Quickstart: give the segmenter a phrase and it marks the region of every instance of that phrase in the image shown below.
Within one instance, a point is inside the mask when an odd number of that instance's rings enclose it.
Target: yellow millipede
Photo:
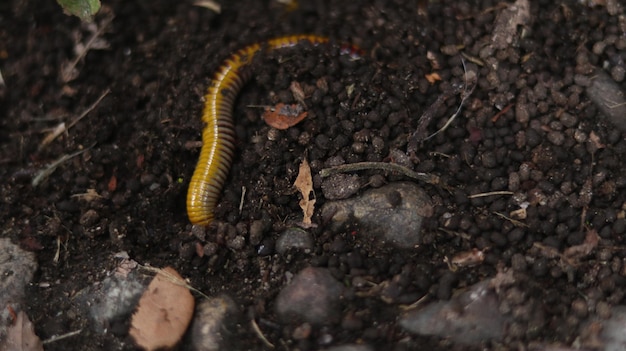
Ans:
[[[239,92],[252,74],[242,69],[250,64],[255,54],[263,49],[272,50],[295,46],[300,42],[307,42],[315,45],[329,42],[328,38],[312,35],[292,35],[271,39],[265,42],[252,44],[239,50],[226,59],[215,74],[208,89],[202,117],[204,128],[202,132],[202,146],[198,162],[191,179],[187,197],[187,211],[189,219],[193,224],[206,226],[213,221],[215,208],[232,163],[235,147],[235,135],[233,117],[233,109],[235,100]],[[358,49],[350,47],[342,53],[358,56]]]

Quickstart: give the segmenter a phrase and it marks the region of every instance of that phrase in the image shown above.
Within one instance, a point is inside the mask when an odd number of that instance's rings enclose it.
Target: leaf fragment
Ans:
[[[6,339],[4,343],[0,347],[0,351],[44,351],[43,344],[39,337],[34,333],[34,325],[23,311],[18,312],[14,323],[8,327]]]
[[[145,350],[171,349],[180,341],[190,323],[194,309],[194,299],[186,285],[184,280],[171,266],[157,271],[158,272],[140,299],[138,307],[131,320],[130,334],[138,346]]]
[[[312,222],[311,220],[314,210],[314,206],[316,201],[313,189],[313,185],[311,171],[309,164],[305,157],[299,167],[299,173],[294,183],[294,185],[302,195],[302,198],[299,203],[300,206],[303,211],[303,219],[302,224],[306,226],[312,226]]]
[[[264,121],[270,126],[280,130],[284,130],[295,125],[303,120],[308,115],[308,111],[303,111],[301,104],[286,105],[283,103],[279,103],[274,106],[265,109],[263,116]]]

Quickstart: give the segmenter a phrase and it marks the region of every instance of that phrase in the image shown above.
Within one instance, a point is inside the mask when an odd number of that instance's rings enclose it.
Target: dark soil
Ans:
[[[75,18],[64,15],[54,1],[13,0],[0,3],[0,68],[6,85],[0,87],[0,234],[37,253],[40,268],[27,294],[26,311],[42,339],[82,328],[80,335],[46,345],[46,350],[101,350],[132,349],[125,320],[101,335],[90,328],[88,316],[76,315],[73,295],[105,277],[120,263],[113,255],[124,251],[141,264],[172,266],[207,296],[225,292],[237,301],[245,317],[237,336],[241,350],[263,349],[248,320],[255,319],[269,341],[283,349],[309,350],[362,341],[378,348],[450,350],[468,349],[439,338],[410,335],[396,324],[401,307],[421,299],[448,300],[454,292],[511,268],[516,272],[522,297],[510,302],[515,322],[504,340],[484,345],[491,349],[511,349],[538,343],[570,345],[581,335],[586,318],[608,318],[610,306],[624,303],[626,168],[624,134],[607,122],[576,83],[589,64],[604,69],[625,88],[623,72],[626,50],[623,24],[603,6],[587,7],[576,1],[531,1],[531,19],[518,27],[512,43],[500,49],[491,42],[497,16],[505,7],[498,1],[431,3],[419,15],[417,1],[302,1],[294,11],[275,1],[224,1],[220,15],[186,1],[104,1],[107,9],[95,19],[99,24],[112,13],[115,17],[101,35],[109,48],[91,51],[78,63],[76,79],[62,83],[62,65],[74,59],[77,43],[86,41],[92,33]],[[372,247],[359,240],[358,230],[335,233],[324,230],[324,218],[313,216],[315,244],[312,254],[276,255],[271,248],[280,232],[303,217],[293,185],[301,159],[307,157],[314,173],[335,162],[394,161],[393,150],[407,151],[407,138],[417,129],[419,117],[443,95],[449,94],[427,127],[427,135],[442,127],[459,106],[460,96],[448,93],[465,82],[461,52],[479,76],[477,86],[448,130],[420,144],[410,159],[414,170],[438,174],[449,187],[423,185],[437,203],[434,216],[423,226],[423,245],[411,251]],[[217,210],[217,223],[206,230],[193,230],[186,216],[185,195],[198,156],[203,96],[213,73],[223,60],[240,47],[280,35],[310,32],[332,38],[329,46],[304,46],[258,55],[251,67],[253,77],[236,103],[237,155]],[[352,288],[343,304],[343,322],[313,329],[309,338],[293,339],[294,326],[278,323],[272,305],[289,272],[294,273],[309,265],[328,267],[336,278]],[[311,90],[305,122],[280,132],[264,125],[258,105],[295,102],[289,88],[293,81]],[[591,254],[566,263],[546,253],[582,244],[589,230],[599,233],[600,242]],[[487,254],[482,264],[451,271],[443,259],[475,248]],[[44,147],[39,147],[46,134],[61,122],[71,124],[107,90],[111,92],[71,128]],[[83,149],[84,153],[65,161],[35,188],[30,184],[35,175],[55,160]],[[393,181],[403,177],[371,171],[360,172],[365,188]],[[395,287],[383,295],[351,286],[355,278]],[[350,43],[364,50],[362,59],[354,61],[340,54],[340,43]],[[314,176],[318,208],[326,201],[321,194],[321,177]],[[251,222],[261,221],[262,237],[249,237]],[[527,204],[525,219],[511,220],[511,212],[519,209]],[[495,191],[511,191],[515,195],[469,196]],[[523,306],[541,306],[540,318]],[[435,72],[441,79],[431,84],[425,77]],[[239,206],[243,186],[246,190],[242,210]]]

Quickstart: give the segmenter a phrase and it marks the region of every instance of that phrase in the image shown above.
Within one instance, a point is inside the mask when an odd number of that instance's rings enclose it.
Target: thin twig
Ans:
[[[55,254],[53,258],[53,263],[56,265],[59,261],[60,257],[61,241],[61,237],[59,236],[57,236],[56,241],[56,249]]]
[[[419,143],[430,139],[448,128],[449,126],[460,113],[463,106],[466,101],[472,93],[476,86],[477,80],[475,71],[471,76],[467,68],[466,61],[462,58],[462,62],[465,74],[464,75],[465,84],[461,87],[453,85],[439,96],[424,112],[418,121],[418,125],[416,129],[409,138],[407,149],[407,154],[413,154],[417,151]],[[442,128],[429,136],[425,136],[426,130],[431,121],[436,115],[437,111],[444,103],[447,99],[459,93],[461,91],[461,101],[456,111],[448,120]]]
[[[462,62],[465,74],[465,83],[464,90],[462,95],[462,99],[457,109],[454,114],[450,117],[443,127],[438,130],[434,133],[424,139],[424,141],[428,140],[442,132],[446,130],[456,118],[460,113],[465,102],[471,95],[476,87],[477,79],[476,74],[472,77],[474,81],[471,85],[471,88],[467,89],[470,82],[468,78],[468,73],[465,60],[463,58]]]
[[[253,329],[255,333],[264,344],[269,348],[273,349],[276,347],[265,337],[260,328],[254,319],[252,319],[251,322],[252,329]]]
[[[110,89],[108,87],[92,105],[91,105],[80,115],[70,123],[67,127],[68,131],[71,128],[81,120],[90,112],[110,93]]]
[[[240,199],[239,210],[239,214],[241,215],[245,201],[245,197],[246,193],[247,190],[245,186],[242,186],[242,191]]]
[[[509,221],[516,226],[521,227],[529,227],[528,225],[520,221],[509,217],[501,213],[497,212],[492,212],[496,215],[504,219]]]
[[[63,67],[61,74],[61,79],[63,83],[67,83],[75,78],[72,73],[78,64],[86,55],[90,51],[97,40],[112,21],[115,16],[111,15],[104,18],[102,22],[98,25],[98,29],[93,33],[84,46],[84,48],[74,59],[71,63]]]
[[[47,167],[39,172],[33,179],[31,183],[33,187],[36,187],[50,175],[62,164],[67,161],[85,152],[92,147],[87,148],[73,153],[68,155],[64,155],[55,161]]]
[[[418,144],[425,139],[427,128],[430,123],[435,116],[438,110],[449,97],[456,95],[459,91],[459,87],[454,86],[440,94],[437,98],[423,113],[419,118],[417,128],[410,137],[407,148],[407,153],[411,154],[416,152],[418,148]]]
[[[479,193],[470,195],[467,197],[471,199],[475,198],[486,197],[490,196],[503,195],[513,195],[514,193],[510,191],[492,191],[494,192]]]
[[[63,339],[71,337],[79,334],[82,332],[82,328],[74,331],[66,333],[66,334],[57,335],[53,336],[46,340],[42,341],[43,345],[47,344],[62,340]]]
[[[81,120],[90,112],[110,93],[110,89],[107,88],[93,104],[91,105],[76,118],[72,121],[66,126],[63,122],[58,125],[54,130],[43,139],[39,147],[40,151],[48,144],[55,140],[58,136],[67,131],[75,125]]]
[[[491,120],[493,123],[497,122],[499,118],[510,110],[514,105],[514,103],[510,103],[492,117]]]
[[[470,240],[471,238],[471,236],[469,234],[461,232],[452,231],[442,227],[440,227],[437,229],[447,234],[456,236],[461,238],[465,240]]]
[[[440,185],[440,178],[437,176],[432,174],[420,172],[416,172],[399,164],[382,162],[360,162],[356,163],[346,164],[323,169],[318,173],[323,177],[327,177],[334,174],[373,169],[382,170],[399,173],[409,178],[425,182],[431,184],[436,185]]]

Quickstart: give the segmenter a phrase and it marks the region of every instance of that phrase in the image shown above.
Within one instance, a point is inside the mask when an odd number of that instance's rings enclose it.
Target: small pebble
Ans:
[[[236,303],[228,295],[221,295],[219,296],[201,300],[196,307],[194,318],[191,325],[189,334],[190,338],[191,349],[195,351],[213,351],[234,349],[237,342],[237,324],[241,314]]]
[[[324,179],[321,186],[324,197],[329,200],[334,200],[345,199],[353,195],[358,192],[361,186],[360,176],[356,175],[341,174],[330,175],[328,178]]]
[[[489,288],[489,281],[483,281],[472,286],[462,293],[448,301],[434,302],[420,309],[410,311],[400,318],[400,326],[411,333],[422,335],[433,335],[450,339],[457,343],[469,345],[479,345],[487,340],[500,340],[503,336],[511,318],[500,313],[497,294]]]
[[[291,250],[300,250],[306,253],[310,253],[314,246],[314,242],[312,237],[310,233],[300,228],[291,227],[282,232],[276,242],[276,250],[279,254],[283,255]]]
[[[339,321],[341,297],[344,288],[342,284],[335,279],[326,268],[308,267],[299,272],[288,285],[281,290],[276,300],[275,305],[276,312],[280,320],[285,323],[304,322],[314,325],[328,325]]]

